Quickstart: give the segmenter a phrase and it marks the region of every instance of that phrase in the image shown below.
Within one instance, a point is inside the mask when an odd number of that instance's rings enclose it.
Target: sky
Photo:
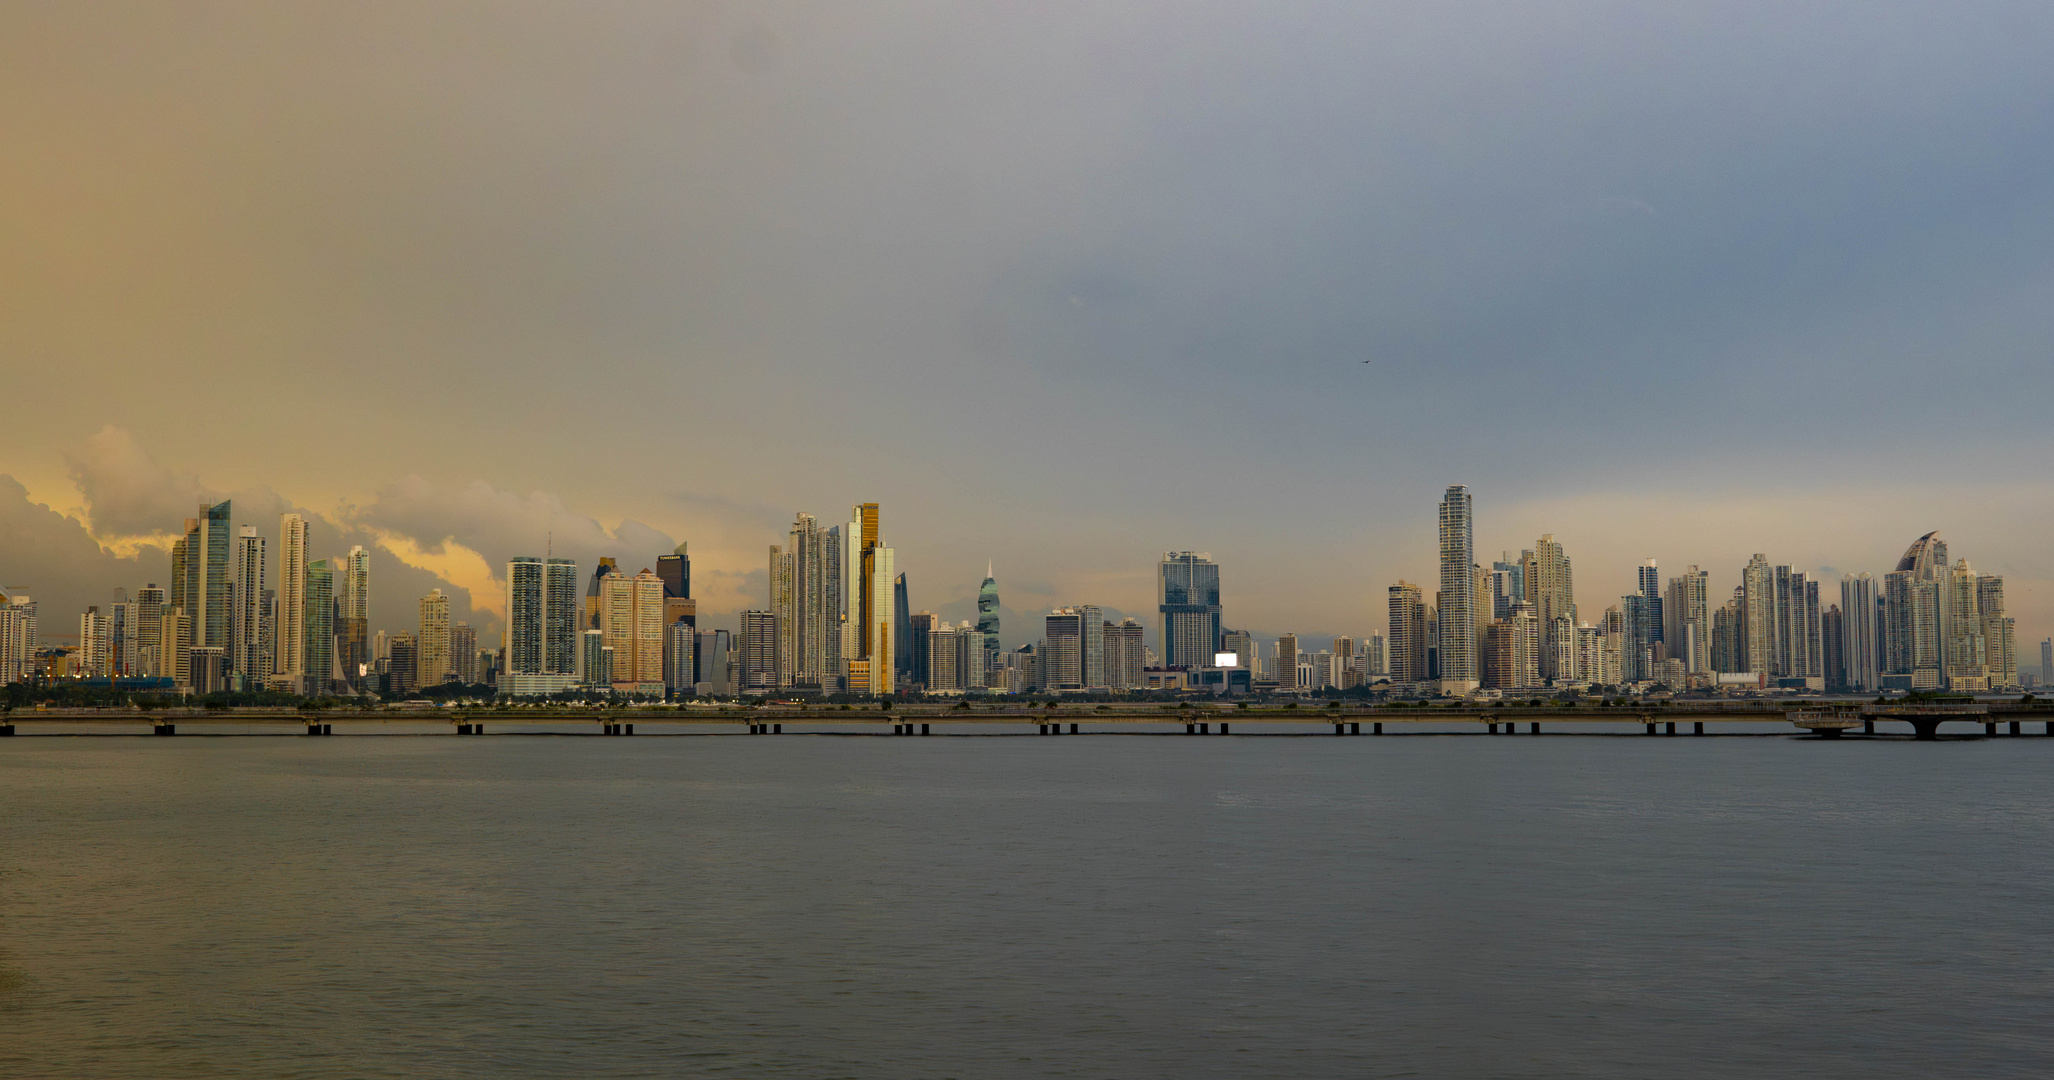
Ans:
[[[232,497],[237,521],[273,538],[286,508],[314,515],[314,556],[374,551],[373,627],[407,631],[428,588],[454,593],[457,618],[495,628],[505,560],[544,551],[639,569],[688,541],[705,624],[763,604],[766,554],[801,510],[830,523],[875,500],[916,607],[966,619],[988,560],[1005,599],[1005,645],[1032,640],[1048,607],[1086,602],[1151,621],[1161,552],[1206,550],[1220,562],[1227,625],[1311,637],[1381,631],[1391,581],[1435,581],[1435,504],[1450,483],[1473,490],[1480,562],[1552,532],[1568,549],[1586,619],[1630,589],[1639,562],[1705,566],[1720,597],[1752,554],[1829,575],[1887,571],[1915,536],[1937,529],[1979,572],[2004,574],[2025,667],[2053,627],[2054,377],[2054,5],[2026,4],[913,3],[0,3],[0,586],[36,596],[48,632],[88,605],[167,575],[166,544],[201,498]]]

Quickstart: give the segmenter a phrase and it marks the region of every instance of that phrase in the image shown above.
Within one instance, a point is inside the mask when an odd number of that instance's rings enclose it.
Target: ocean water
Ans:
[[[2054,738],[1826,743],[1778,738],[595,737],[283,736],[272,738],[18,738],[0,741],[0,1077],[1883,1077],[2054,1076]]]

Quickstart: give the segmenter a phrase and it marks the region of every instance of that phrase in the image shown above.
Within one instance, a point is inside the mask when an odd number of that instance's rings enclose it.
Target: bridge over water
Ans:
[[[1468,706],[1448,708],[1257,708],[1207,703],[1173,707],[1072,704],[1052,708],[1017,705],[958,707],[917,703],[892,707],[685,707],[604,709],[531,707],[461,709],[291,710],[21,710],[0,719],[0,734],[178,734],[180,725],[212,735],[333,734],[338,726],[348,734],[394,733],[396,726],[444,726],[457,735],[808,734],[1023,734],[1030,725],[1037,734],[1154,734],[1223,735],[1282,734],[1386,735],[1795,734],[1938,738],[1945,723],[1953,736],[2054,735],[2054,704],[1897,705],[1875,704],[1794,707],[1789,704],[1687,702],[1618,706]]]

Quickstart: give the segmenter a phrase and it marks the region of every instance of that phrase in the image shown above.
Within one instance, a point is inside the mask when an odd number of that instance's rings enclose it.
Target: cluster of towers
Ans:
[[[1851,691],[1948,689],[1974,692],[2018,686],[2013,620],[2005,613],[2003,578],[1975,573],[1965,560],[1950,564],[1945,543],[1932,533],[1916,541],[1879,589],[1870,573],[1844,575],[1835,605],[1812,574],[1753,555],[1725,604],[1713,607],[1709,573],[1694,565],[1666,581],[1652,558],[1636,569],[1636,589],[1605,610],[1595,624],[1578,620],[1570,559],[1550,533],[1514,560],[1509,554],[1485,571],[1474,559],[1472,495],[1464,485],[1454,485],[1439,504],[1440,586],[1431,596],[1418,584],[1401,581],[1389,588],[1390,679],[1396,684],[1458,696],[1482,689],[1516,690],[1587,685],[1663,685],[1673,689],[1729,687]]]

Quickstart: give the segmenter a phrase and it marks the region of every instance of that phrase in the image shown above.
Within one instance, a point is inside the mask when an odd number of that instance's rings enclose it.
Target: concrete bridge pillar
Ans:
[[[1349,725],[1350,730],[1349,735],[1360,735],[1360,722],[1352,722]]]
[[[1219,726],[1221,735],[1225,735],[1229,734],[1229,723],[1222,721]]]
[[[1383,734],[1383,726],[1381,722],[1372,722],[1373,735],[1379,735]],[[2054,730],[2054,723],[2050,723],[2050,730]]]

